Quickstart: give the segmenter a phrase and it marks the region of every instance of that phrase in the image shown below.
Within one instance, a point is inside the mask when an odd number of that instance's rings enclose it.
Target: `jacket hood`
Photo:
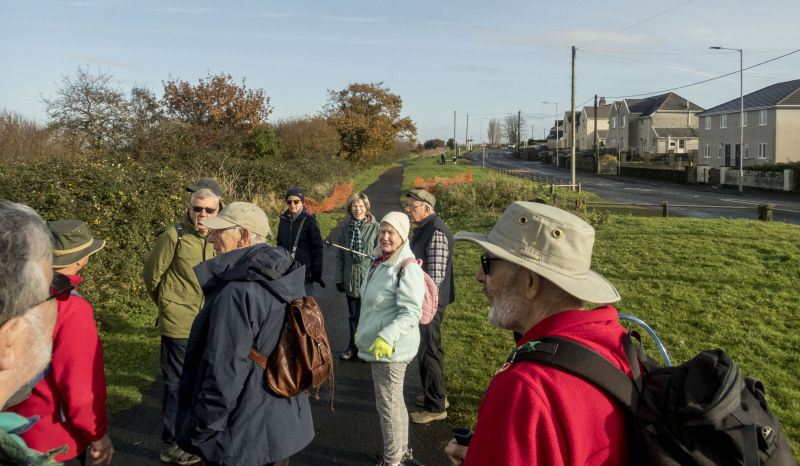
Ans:
[[[305,267],[294,261],[288,251],[283,248],[270,246],[266,244],[257,245],[228,252],[198,265],[193,268],[199,283],[205,295],[209,295],[218,287],[232,281],[256,282],[265,288],[280,301],[287,302],[303,297],[305,293]]]

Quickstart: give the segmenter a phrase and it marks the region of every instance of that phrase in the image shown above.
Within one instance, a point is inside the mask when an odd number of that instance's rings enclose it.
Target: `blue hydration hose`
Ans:
[[[665,363],[665,366],[668,367],[672,366],[671,361],[663,344],[653,329],[647,324],[642,320],[636,317],[630,315],[624,314],[618,314],[618,317],[623,320],[631,321],[643,327],[646,331],[651,337],[655,343],[660,352]]]

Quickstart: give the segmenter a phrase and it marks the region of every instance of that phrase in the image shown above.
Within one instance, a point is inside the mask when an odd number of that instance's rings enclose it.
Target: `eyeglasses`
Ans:
[[[301,204],[302,202],[302,201],[298,199],[299,200],[286,200],[286,204],[288,205],[297,204]]]
[[[219,229],[209,230],[209,231],[207,236],[211,236],[213,235],[219,237],[222,233],[223,232],[237,228],[237,227],[233,226],[235,227],[231,227],[223,229]]]
[[[55,272],[50,285],[50,296],[41,303],[43,303],[56,298],[72,291],[76,287],[69,278],[69,277],[61,273]]]
[[[196,213],[201,213],[204,209],[206,213],[210,215],[217,211],[217,208],[204,207],[198,206],[192,206],[192,210]]]
[[[412,210],[418,207],[421,207],[425,205],[423,204],[420,204],[416,205],[406,205],[405,210]]]
[[[480,256],[481,265],[483,270],[484,274],[488,276],[490,273],[490,263],[493,261],[500,261],[504,259],[498,258],[491,258],[484,254]]]

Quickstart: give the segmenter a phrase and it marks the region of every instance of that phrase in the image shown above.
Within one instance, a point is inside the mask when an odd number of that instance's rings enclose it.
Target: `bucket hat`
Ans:
[[[224,208],[217,216],[205,219],[200,221],[201,224],[213,230],[220,230],[239,226],[247,229],[263,237],[267,237],[271,232],[267,216],[262,209],[254,204],[245,202],[233,202]]]
[[[459,232],[454,236],[454,240],[475,242],[493,255],[528,269],[550,281],[573,296],[584,301],[601,304],[618,302],[621,298],[614,286],[603,277],[590,269],[595,233],[594,229],[579,217],[555,207],[538,203],[517,201],[507,208],[489,234]]]
[[[58,268],[65,267],[76,263],[102,249],[105,245],[105,240],[99,240],[92,237],[92,234],[86,222],[78,220],[61,220],[50,222],[48,226],[53,236],[54,242],[52,268]]]

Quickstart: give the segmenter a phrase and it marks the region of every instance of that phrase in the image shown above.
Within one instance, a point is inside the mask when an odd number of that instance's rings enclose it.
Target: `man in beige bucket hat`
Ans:
[[[489,305],[488,320],[496,327],[522,333],[519,346],[548,335],[567,338],[592,348],[631,376],[622,344],[625,329],[617,322],[617,312],[610,304],[584,311],[584,303],[612,303],[620,300],[619,294],[612,284],[590,269],[595,232],[593,228],[578,217],[554,207],[532,202],[516,202],[509,206],[489,234],[458,232],[453,239],[476,243],[484,249],[475,279],[481,283]],[[481,404],[474,433],[468,447],[451,440],[445,451],[454,465],[502,464],[506,465],[559,464],[628,464],[625,412],[600,390],[579,378],[552,367],[531,363],[505,364],[496,374],[487,389]]]

